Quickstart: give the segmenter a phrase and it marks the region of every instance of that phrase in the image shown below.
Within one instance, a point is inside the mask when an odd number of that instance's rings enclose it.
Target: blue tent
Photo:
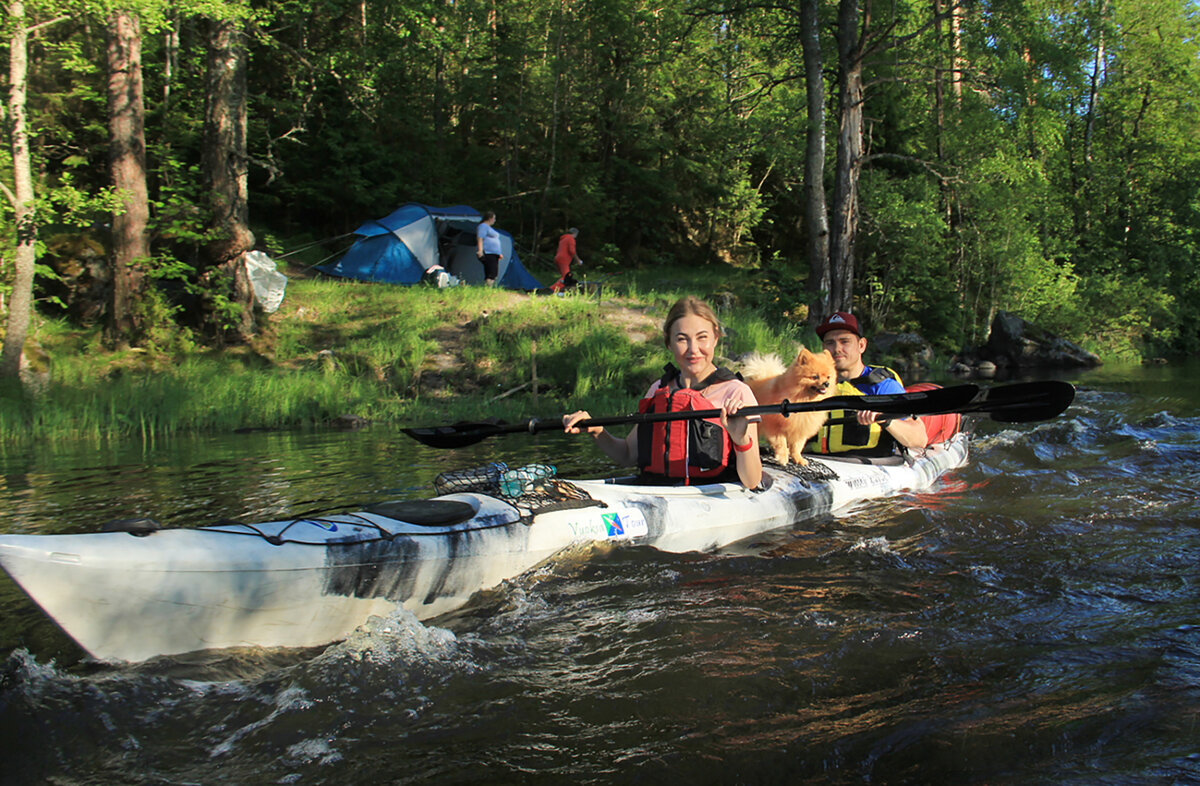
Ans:
[[[482,217],[477,210],[463,205],[441,208],[408,202],[386,217],[364,223],[354,232],[360,237],[337,263],[316,268],[330,275],[384,283],[416,284],[426,270],[438,263],[465,283],[483,283],[483,268],[475,253],[475,231]],[[499,228],[504,255],[498,270],[498,285],[511,289],[533,290],[542,285],[526,271],[515,252],[510,234]]]

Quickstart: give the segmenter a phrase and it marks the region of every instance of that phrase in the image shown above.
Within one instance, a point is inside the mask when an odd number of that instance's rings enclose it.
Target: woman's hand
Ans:
[[[731,398],[726,400],[722,408],[720,419],[721,424],[726,430],[735,445],[744,445],[747,440],[747,434],[749,430],[749,421],[744,417],[737,416],[737,412],[743,408],[743,402],[735,398]]]
[[[730,398],[726,401],[722,408],[720,419],[722,425],[726,430],[734,446],[738,476],[744,487],[748,489],[758,489],[762,481],[762,471],[761,458],[757,443],[758,439],[757,419],[753,422],[746,417],[737,415],[744,406],[742,401]]]
[[[590,419],[591,415],[585,410],[580,410],[568,415],[563,416],[564,431],[567,433],[584,433],[585,429],[578,428],[575,424],[583,420]],[[598,437],[605,429],[601,426],[586,427],[586,433],[590,433],[594,437]]]

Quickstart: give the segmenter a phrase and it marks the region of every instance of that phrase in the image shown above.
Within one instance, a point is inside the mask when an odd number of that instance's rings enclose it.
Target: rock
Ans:
[[[920,375],[929,370],[933,357],[933,350],[920,335],[913,333],[880,333],[868,340],[866,354],[867,365],[882,365],[889,366],[903,377]]]
[[[51,365],[51,358],[39,342],[31,338],[27,338],[25,346],[19,357],[19,366],[18,373],[20,381],[27,392],[33,395],[40,395],[46,392],[49,385]]]
[[[349,414],[343,414],[333,419],[332,424],[336,428],[344,430],[355,430],[363,428],[370,425],[370,421],[360,416]]]
[[[738,298],[732,292],[726,291],[713,293],[708,299],[709,304],[719,312],[726,312],[731,310],[736,307]]]
[[[1062,338],[1054,335],[1008,312],[999,311],[994,319],[988,340],[979,353],[983,359],[993,361],[997,367],[1011,369],[1044,368],[1093,368],[1102,364],[1097,356]]]
[[[62,310],[74,323],[87,326],[99,323],[106,317],[112,296],[112,279],[107,257],[108,252],[102,239],[87,232],[55,234],[46,240],[45,251],[39,258],[38,262],[53,271],[53,275],[38,275],[35,280],[37,295],[46,308]]]

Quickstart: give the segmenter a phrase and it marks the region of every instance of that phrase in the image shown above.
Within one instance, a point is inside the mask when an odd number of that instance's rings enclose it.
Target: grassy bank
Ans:
[[[607,279],[599,296],[542,297],[474,287],[439,290],[298,278],[289,282],[285,299],[254,346],[160,352],[104,350],[98,330],[77,330],[64,323],[38,317],[33,334],[46,355],[48,371],[33,392],[6,391],[0,413],[0,440],[150,437],[190,432],[317,426],[352,419],[399,424],[447,422],[465,418],[551,416],[583,406],[597,413],[626,413],[667,359],[659,327],[668,306],[683,293],[709,297],[731,331],[722,348],[728,357],[755,349],[792,352],[801,335],[798,325],[770,323],[728,283],[738,275],[721,269],[656,271],[654,276],[628,274]]]

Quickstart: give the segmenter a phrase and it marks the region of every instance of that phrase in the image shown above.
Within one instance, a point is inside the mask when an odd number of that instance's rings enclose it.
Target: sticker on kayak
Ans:
[[[336,523],[329,521],[309,520],[306,522],[330,532],[337,532],[337,527]]]
[[[648,533],[648,527],[644,517],[638,509],[626,509],[619,512],[604,513],[601,515],[606,531],[607,538],[630,538],[644,536]]]

